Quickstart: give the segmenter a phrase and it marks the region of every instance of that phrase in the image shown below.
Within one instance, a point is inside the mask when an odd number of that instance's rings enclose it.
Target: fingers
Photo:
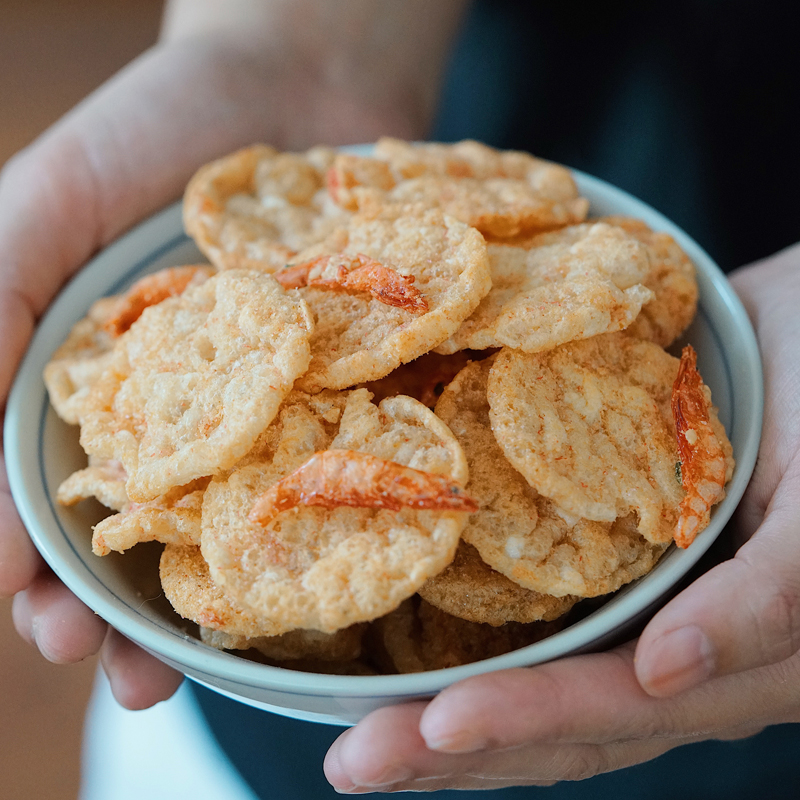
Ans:
[[[184,676],[148,653],[113,629],[110,629],[101,651],[101,662],[108,679],[115,698],[122,706],[130,710],[143,710],[171,697],[179,687]]]
[[[578,780],[649,760],[679,745],[712,738],[734,739],[752,735],[765,725],[800,719],[800,658],[738,676],[724,677],[675,698],[652,698],[639,687],[633,668],[633,646],[613,652],[572,658],[530,669],[518,669],[479,676],[449,687],[427,705],[416,703],[376,711],[336,740],[323,765],[328,780],[341,792],[490,788],[518,785],[542,785],[561,780]]]
[[[796,716],[800,707],[800,657],[741,676],[727,676],[670,699],[649,696],[636,681],[632,644],[607,653],[570,658],[533,668],[484,674],[449,687],[430,702],[420,720],[420,735],[429,749],[456,754],[497,750],[529,744],[608,744],[630,740],[711,735],[737,728],[743,724],[756,725]]]
[[[774,496],[766,517],[756,535],[739,550],[735,558],[719,565],[698,579],[656,615],[642,634],[636,651],[636,674],[643,688],[655,697],[671,696],[711,678],[780,662],[796,653],[800,644],[800,546],[797,536],[800,531],[800,511],[796,499],[800,494],[800,461],[788,470]]]
[[[13,614],[16,629],[24,639],[37,647],[45,658],[55,663],[74,663],[98,652],[106,636],[107,624],[84,605],[48,570],[44,570],[33,580],[28,588],[14,597]]]
[[[693,736],[672,740],[647,739],[640,741],[603,745],[534,743],[512,748],[484,750],[471,753],[441,753],[429,749],[419,732],[426,705],[415,703],[378,710],[341,736],[331,747],[324,764],[325,776],[339,792],[358,794],[375,791],[432,791],[440,789],[485,789],[527,785],[548,785],[560,780],[578,780],[651,759],[680,744],[696,740]]]
[[[0,596],[9,597],[28,587],[43,566],[43,562],[30,539],[18,515],[11,495],[6,473],[4,459],[0,458]]]

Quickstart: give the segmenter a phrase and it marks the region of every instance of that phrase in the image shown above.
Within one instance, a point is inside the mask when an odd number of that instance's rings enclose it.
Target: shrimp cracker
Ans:
[[[349,214],[332,200],[326,189],[326,173],[333,161],[335,151],[320,147],[301,153],[281,153],[262,144],[239,151],[202,167],[190,181],[184,197],[184,227],[204,254],[220,269],[251,269],[272,272],[281,267],[297,252],[325,238],[333,228],[345,221]]]
[[[79,424],[82,409],[91,388],[97,381],[105,368],[110,363],[115,337],[106,330],[106,322],[116,313],[118,297],[106,297],[93,303],[87,315],[73,326],[66,340],[54,353],[44,370],[44,380],[51,404],[59,417],[71,424]]]
[[[271,277],[259,273],[233,270],[220,273],[192,290],[146,309],[116,346],[113,362],[88,394],[80,441],[88,453],[121,461],[128,476],[127,494],[134,502],[145,502],[198,478],[213,475],[234,465],[251,447],[261,432],[269,425],[296,378],[304,372],[309,362],[309,335],[312,324],[304,301],[285,292]]]
[[[563,623],[559,620],[526,624],[511,622],[498,626],[472,622],[450,615],[418,597],[413,597],[405,602],[395,611],[376,621],[373,626],[372,639],[375,646],[374,657],[386,672],[411,673],[455,667],[504,654],[536,642],[560,630]]]
[[[66,341],[56,350],[44,371],[44,380],[53,406],[59,416],[71,424],[79,424],[82,408],[89,391],[111,361],[111,352],[118,336],[125,331],[147,306],[155,304],[168,296],[181,293],[189,285],[199,284],[214,271],[206,266],[171,267],[139,280],[124,294],[100,299],[92,305],[86,317],[74,325]]]
[[[461,537],[476,548],[482,560],[493,569],[530,591],[567,599],[571,596],[592,597],[611,592],[646,573],[654,566],[665,547],[649,543],[633,526],[609,521],[593,521],[581,518],[569,518],[536,492],[506,458],[492,431],[487,389],[492,359],[468,365],[445,390],[436,407],[436,412],[448,425],[464,449],[471,475],[466,491],[479,505],[478,513],[471,515]]]
[[[120,462],[110,459],[100,459],[90,455],[88,466],[71,474],[58,488],[56,498],[60,505],[71,506],[90,498],[96,499],[103,505],[116,511],[121,511],[130,505],[125,488],[127,476]]]
[[[639,532],[649,541],[659,545],[671,541],[685,492],[675,471],[679,458],[671,404],[673,386],[678,370],[678,361],[654,344],[616,332],[533,355],[504,349],[491,367],[488,389],[492,429],[507,458],[537,491],[550,499],[565,517],[609,522],[635,513]]]
[[[666,233],[652,231],[642,220],[626,217],[606,217],[602,221],[623,229],[645,245],[649,254],[651,266],[649,272],[641,282],[654,293],[654,297],[643,305],[641,313],[627,330],[632,335],[655,342],[666,348],[681,335],[695,316],[698,300],[698,288],[694,265],[672,236]]]
[[[299,505],[277,515],[266,526],[251,521],[248,516],[258,497],[307,461],[310,455],[329,448],[355,451],[438,476],[448,476],[463,486],[468,476],[462,450],[447,427],[428,408],[408,397],[389,398],[376,407],[365,389],[341,395],[347,403],[334,431],[313,406],[313,397],[303,403],[302,395],[294,394],[273,427],[271,440],[265,441],[259,459],[223,478],[214,479],[209,487],[203,509],[202,549],[216,582],[243,607],[288,628],[306,628],[329,632],[388,613],[452,560],[466,516],[463,512],[403,508],[398,511],[356,507],[326,507]],[[330,492],[347,494],[352,489],[343,476],[341,487],[331,487]]]
[[[528,623],[541,620],[548,621],[560,617],[572,608],[579,598],[574,596],[554,597],[524,588],[490,567],[483,561],[475,548],[462,539],[459,545],[453,562],[437,575],[431,578],[419,589],[418,594],[431,605],[453,616],[473,622],[498,626],[510,622]]]
[[[654,294],[641,283],[650,272],[650,261],[646,247],[620,228],[600,223],[574,226],[536,237],[527,248],[491,243],[488,248],[493,288],[453,337],[438,348],[438,352],[448,353],[465,348],[479,349],[506,346],[530,352],[540,352],[564,343],[627,328]]]
[[[432,144],[415,145],[395,139],[383,138],[375,146],[375,157],[388,161],[398,179],[397,184],[386,195],[387,202],[421,202],[442,207],[445,212],[475,227],[487,236],[508,237],[539,230],[546,230],[582,221],[588,210],[588,200],[580,197],[570,170],[519,151],[499,151],[469,139],[452,145]]]
[[[298,290],[311,309],[315,322],[311,343],[312,355],[309,370],[298,382],[298,387],[306,391],[318,391],[323,388],[341,389],[383,377],[399,366],[424,354],[451,336],[476,307],[491,286],[486,246],[479,232],[437,211],[392,206],[373,217],[360,215],[320,246],[298,256],[299,262],[326,255],[362,256],[375,261],[406,279],[423,301],[428,310],[389,305],[366,291],[354,294],[309,286]]]
[[[152,541],[183,545],[199,545],[201,529],[201,510],[203,494],[209,479],[198,479],[184,486],[172,488],[164,495],[143,504],[127,503],[120,509],[120,513],[105,518],[93,528],[92,551],[99,556],[107,555],[112,551],[123,552],[138,543]]]
[[[200,637],[203,642],[217,649],[238,650],[254,649],[270,660],[279,662],[311,659],[324,662],[349,662],[360,658],[362,637],[366,626],[362,623],[330,633],[298,629],[274,636],[265,636],[253,638],[239,635],[233,635],[222,630],[200,627]]]
[[[247,612],[221,590],[213,581],[199,547],[189,545],[167,544],[160,558],[160,577],[164,594],[179,615],[209,630],[218,631],[230,637],[256,639],[280,635],[288,630]]]

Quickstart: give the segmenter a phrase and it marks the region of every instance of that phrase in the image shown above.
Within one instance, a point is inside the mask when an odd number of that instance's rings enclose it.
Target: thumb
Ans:
[[[785,660],[800,648],[800,512],[796,498],[800,495],[800,459],[795,459],[780,483],[760,527],[734,558],[719,565],[693,583],[659,612],[647,626],[637,645],[635,660],[636,676],[644,690],[653,696],[670,696],[692,687],[710,678],[743,671]]]

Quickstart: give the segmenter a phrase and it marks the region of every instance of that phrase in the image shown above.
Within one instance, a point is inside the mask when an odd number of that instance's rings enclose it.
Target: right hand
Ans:
[[[164,41],[140,57],[5,165],[0,176],[0,408],[4,407],[12,379],[36,324],[57,291],[89,257],[139,221],[179,197],[190,176],[202,163],[258,140],[288,149],[371,140],[384,133],[413,139],[423,135],[431,115],[446,44],[458,13],[427,10],[423,0],[397,6],[390,0],[310,3],[301,2],[238,0],[226,8],[224,24],[216,24],[220,6],[210,0],[177,0],[170,6]],[[75,662],[99,651],[116,698],[125,708],[145,708],[173,694],[182,677],[115,632],[64,587],[42,561],[22,525],[9,492],[4,463],[0,459],[0,596],[15,596],[13,612],[18,633],[54,662]],[[402,47],[391,57],[380,44],[387,20],[396,27]],[[429,44],[425,58],[401,60]],[[359,50],[350,47],[353,30],[359,35]]]

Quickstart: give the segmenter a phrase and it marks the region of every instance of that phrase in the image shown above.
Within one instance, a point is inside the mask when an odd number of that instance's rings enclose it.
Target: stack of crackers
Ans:
[[[78,426],[89,465],[64,481],[57,496],[65,506],[93,497],[115,512],[93,528],[92,547],[98,557],[148,540],[164,543],[160,571],[164,592],[179,615],[195,624],[207,644],[291,668],[348,674],[411,672],[454,666],[507,652],[559,631],[580,599],[607,595],[650,571],[673,540],[685,548],[705,526],[733,471],[732,450],[688,347],[678,359],[665,350],[689,326],[697,307],[694,266],[671,237],[631,218],[592,219],[568,169],[523,153],[499,151],[471,141],[420,145],[384,138],[368,158],[321,147],[295,154],[257,145],[205,166],[191,180],[184,199],[184,226],[211,264],[178,266],[144,277],[123,295],[98,300],[51,359],[44,376],[55,411]]]

